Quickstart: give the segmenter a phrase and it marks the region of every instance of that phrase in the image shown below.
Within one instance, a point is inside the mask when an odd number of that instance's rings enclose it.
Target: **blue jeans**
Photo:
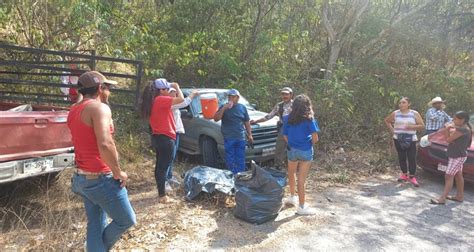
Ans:
[[[289,148],[288,152],[287,153],[288,160],[293,161],[312,161],[314,152],[312,147],[310,150],[300,150],[293,148]]]
[[[84,175],[74,174],[72,180],[72,191],[83,198],[85,208],[88,221],[87,226],[87,233],[86,237],[87,243],[87,251],[109,251],[115,243],[127,229],[136,224],[136,216],[128,198],[128,194],[126,188],[121,188],[118,180],[113,179],[112,175],[101,175],[96,179],[87,179]],[[107,224],[106,215],[113,220]]]
[[[239,172],[245,171],[245,150],[246,142],[245,140],[229,139],[224,139],[225,159],[227,167],[227,168],[235,174]]]
[[[171,163],[168,168],[167,173],[166,180],[169,180],[174,176],[172,175],[173,165],[176,158],[179,145],[179,133],[177,133],[176,136],[175,144],[173,152],[173,154],[172,158]]]

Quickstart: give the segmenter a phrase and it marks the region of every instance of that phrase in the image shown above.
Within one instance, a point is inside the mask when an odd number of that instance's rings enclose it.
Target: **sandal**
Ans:
[[[431,199],[430,202],[430,204],[439,205],[445,205],[445,202],[440,202],[439,200],[435,199]]]
[[[460,200],[458,199],[454,196],[447,196],[446,199],[457,202],[462,203],[463,201],[464,200]]]

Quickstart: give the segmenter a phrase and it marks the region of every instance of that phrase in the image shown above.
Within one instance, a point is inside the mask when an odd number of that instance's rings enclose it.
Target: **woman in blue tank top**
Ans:
[[[416,133],[419,130],[424,130],[424,123],[420,115],[417,111],[410,109],[411,102],[408,97],[402,97],[399,101],[399,110],[394,111],[385,118],[385,123],[392,133],[394,142],[397,152],[402,173],[398,179],[399,182],[406,182],[408,181],[416,187],[420,186],[419,185],[415,177],[416,167],[416,141],[418,141]],[[409,175],[407,174],[409,170]]]

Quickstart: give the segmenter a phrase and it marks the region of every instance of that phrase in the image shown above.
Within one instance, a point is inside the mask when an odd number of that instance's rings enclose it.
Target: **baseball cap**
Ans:
[[[286,93],[290,94],[293,93],[292,89],[289,87],[285,87],[281,89],[280,88],[280,93]]]
[[[79,77],[78,82],[78,86],[81,88],[86,88],[95,87],[103,83],[106,84],[116,85],[117,83],[118,82],[112,80],[108,80],[105,76],[100,73],[96,71],[89,71],[84,73]]]
[[[230,89],[229,91],[228,89],[227,95],[230,96],[240,96],[240,94],[238,90],[234,89]]]
[[[171,83],[169,83],[166,79],[162,78],[158,78],[160,79],[155,79],[153,83],[155,88],[158,89],[167,89],[171,88]]]

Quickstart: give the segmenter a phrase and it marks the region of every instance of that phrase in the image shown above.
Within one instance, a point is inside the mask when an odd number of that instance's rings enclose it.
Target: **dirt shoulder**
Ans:
[[[392,175],[379,176],[350,186],[327,188],[321,191],[311,191],[309,200],[318,210],[317,216],[305,217],[295,215],[294,208],[285,208],[275,221],[259,225],[252,225],[234,218],[230,212],[206,214],[201,216],[201,222],[208,224],[191,229],[185,234],[180,234],[167,245],[168,249],[241,249],[264,250],[379,250],[454,250],[469,251],[474,243],[472,228],[474,224],[474,188],[470,184],[466,189],[466,198],[464,203],[449,202],[444,206],[429,205],[429,199],[441,193],[443,186],[443,178],[420,171],[421,187],[415,188],[408,184],[402,184],[395,182],[396,177]]]

